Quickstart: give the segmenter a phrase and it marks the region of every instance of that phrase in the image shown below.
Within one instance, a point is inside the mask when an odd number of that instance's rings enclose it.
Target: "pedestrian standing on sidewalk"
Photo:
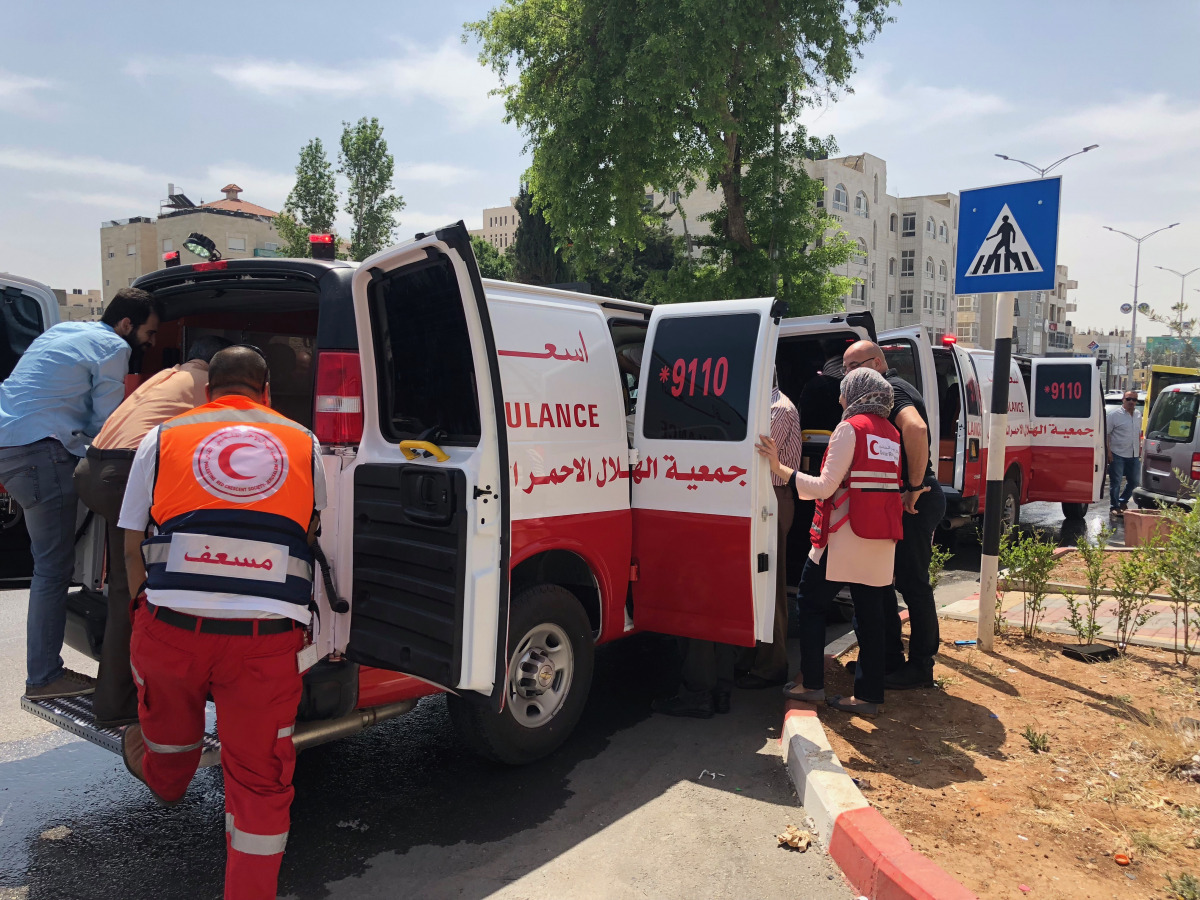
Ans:
[[[122,400],[132,352],[153,346],[159,323],[158,307],[145,291],[129,288],[120,290],[108,304],[99,322],[68,322],[54,325],[32,342],[0,389],[0,482],[23,509],[34,565],[28,600],[26,697],[37,700],[85,695],[95,690],[92,678],[64,668],[61,652],[65,632],[67,593],[74,565],[77,496],[72,475],[88,444]]]
[[[795,516],[795,500],[786,480],[772,473],[772,483],[777,502],[777,580],[772,642],[759,644],[751,653],[752,661],[749,671],[736,679],[736,686],[745,689],[759,689],[785,684],[788,674],[787,634],[788,629],[787,578],[786,568],[788,535]],[[799,467],[803,449],[800,420],[795,404],[779,389],[777,371],[772,386],[770,417],[770,432],[782,464],[792,470]]]
[[[843,585],[849,587],[854,605],[860,660],[852,697],[831,696],[826,703],[837,710],[872,716],[877,714],[884,698],[885,605],[895,602],[892,581],[896,542],[903,535],[903,515],[900,434],[887,420],[893,401],[891,387],[879,372],[864,369],[847,374],[841,384],[842,421],[833,432],[817,478],[796,471],[780,463],[777,444],[764,434],[755,449],[769,461],[772,473],[786,480],[796,497],[819,500],[811,531],[812,547],[799,583],[801,678],[784,692],[789,698],[810,702],[825,700],[824,683],[825,622],[828,608]]]
[[[1106,424],[1107,442],[1107,457],[1110,479],[1110,516],[1120,517],[1128,507],[1128,503],[1139,477],[1141,419],[1136,414],[1137,393],[1133,391],[1128,391],[1123,395],[1121,409],[1107,416]],[[1122,477],[1125,481],[1122,491]]]
[[[130,592],[124,558],[124,533],[117,523],[136,449],[150,429],[173,417],[206,403],[209,362],[215,353],[232,343],[217,335],[199,337],[192,345],[186,362],[155,374],[139,387],[111,415],[75,469],[74,484],[79,497],[88,508],[105,520],[107,531],[108,603],[101,654],[92,710],[98,727],[117,727],[137,721],[137,695],[129,665],[130,619]]]
[[[946,499],[932,467],[928,416],[921,393],[887,365],[882,349],[872,341],[859,341],[847,348],[843,357],[843,367],[847,374],[859,368],[869,368],[883,375],[893,390],[894,401],[888,421],[900,431],[904,482],[903,537],[895,553],[895,588],[903,597],[909,613],[910,638],[907,663],[904,654],[898,603],[888,604],[885,664],[887,673],[886,686],[890,691],[933,687],[933,665],[941,640],[934,593],[928,577],[935,530],[945,516]]]
[[[210,402],[152,429],[138,446],[121,512],[130,584],[146,586],[135,602],[130,664],[138,686],[139,722],[124,729],[122,751],[126,766],[166,806],[182,800],[203,753],[206,697],[213,696],[220,725],[227,855],[224,896],[229,900],[274,900],[289,829],[295,751],[292,739],[302,684],[298,657],[311,616],[314,557],[311,549],[327,497],[319,444],[307,429],[271,409],[266,358],[257,347],[239,344],[216,353],[210,365],[208,391]],[[145,541],[145,529],[153,522],[158,531]]]

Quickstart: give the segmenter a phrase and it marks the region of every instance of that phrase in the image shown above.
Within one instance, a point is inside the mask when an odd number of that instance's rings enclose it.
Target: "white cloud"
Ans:
[[[45,102],[40,92],[52,89],[54,84],[49,80],[27,76],[0,70],[0,110],[17,113],[36,115],[45,109]]]
[[[502,102],[488,93],[499,85],[494,76],[461,44],[452,39],[432,49],[402,44],[399,58],[335,66],[318,66],[294,60],[230,59],[210,60],[207,65],[212,73],[240,89],[271,97],[294,97],[317,95],[333,97],[360,96],[388,97],[405,101],[428,100],[439,104],[460,127],[482,119],[499,119]]]
[[[1096,104],[1043,120],[1028,130],[1028,139],[1056,139],[1065,134],[1085,135],[1088,143],[1099,143],[1104,150],[1098,156],[1112,163],[1118,158],[1121,165],[1158,160],[1173,154],[1194,153],[1200,149],[1200,103],[1187,104],[1174,100],[1165,94],[1127,95],[1109,102]]]
[[[104,209],[110,218],[127,215],[145,215],[150,208],[157,210],[157,198],[152,194],[141,196],[99,192],[81,192],[62,189],[45,191],[36,191],[29,194],[34,199],[68,206],[75,205],[98,207]]]
[[[452,185],[468,179],[478,177],[480,173],[473,169],[444,163],[396,163],[394,182],[401,190],[405,182],[426,182],[441,185]]]
[[[14,147],[0,147],[0,167],[27,172],[101,180],[128,184],[155,183],[161,182],[164,189],[169,178],[137,165],[88,156],[70,156]]]

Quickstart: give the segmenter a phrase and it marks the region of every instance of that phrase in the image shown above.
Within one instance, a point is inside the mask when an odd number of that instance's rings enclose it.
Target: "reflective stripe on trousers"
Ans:
[[[225,829],[230,837],[230,845],[233,850],[250,855],[263,856],[270,856],[281,854],[285,851],[289,832],[273,835],[264,835],[254,834],[240,830],[236,827],[233,814],[226,812],[225,817]]]
[[[143,729],[142,738],[147,750],[161,754],[184,753],[193,751],[202,747],[203,739],[184,745],[160,744],[149,739],[145,734]]]

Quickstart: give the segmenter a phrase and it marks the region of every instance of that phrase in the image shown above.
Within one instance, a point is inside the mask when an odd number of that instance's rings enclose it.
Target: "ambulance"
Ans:
[[[768,432],[772,378],[778,356],[780,385],[797,397],[823,361],[876,332],[869,313],[840,313],[782,321],[783,305],[763,298],[652,307],[551,289],[481,280],[462,222],[384,251],[361,263],[258,258],[169,267],[136,281],[165,306],[156,349],[146,357],[142,378],[185,357],[191,342],[208,333],[258,345],[270,362],[273,405],[312,429],[321,442],[329,497],[320,543],[328,564],[314,584],[317,606],[294,742],[299,750],[408,712],[422,696],[445,691],[452,722],[467,745],[491,759],[517,765],[544,757],[563,742],[580,719],[590,685],[596,646],[642,631],[749,645],[772,637],[776,569],[787,548],[778,548],[775,501],[766,464],[753,450],[757,435]],[[95,657],[103,640],[103,531],[94,527],[82,539],[68,641]],[[120,732],[96,727],[88,698],[22,702],[24,708],[115,752]],[[910,351],[923,390],[938,384],[933,354],[919,335],[897,334],[886,341],[893,358]],[[219,762],[219,740],[208,735],[202,765]]]

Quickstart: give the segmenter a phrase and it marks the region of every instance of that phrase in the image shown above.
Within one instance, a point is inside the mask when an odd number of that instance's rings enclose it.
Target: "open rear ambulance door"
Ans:
[[[771,641],[778,554],[775,498],[766,461],[753,449],[759,434],[769,434],[771,388],[779,321],[770,298],[692,303],[653,308],[641,368],[634,443],[638,459],[632,469],[633,558],[637,573],[633,586],[635,627],[650,631],[748,646],[759,640]]]
[[[1068,503],[1092,503],[1099,499],[1105,466],[1103,403],[1098,370],[1094,362],[1071,359],[1033,359],[1031,363],[1031,390],[1029,417],[1031,469],[1028,497],[1029,501],[1052,501]]]
[[[936,472],[937,447],[940,431],[941,400],[939,393],[935,362],[927,334],[922,326],[912,326],[880,332],[878,341],[889,367],[896,370],[896,375],[913,385],[921,394],[925,404],[931,444],[931,458],[935,461],[934,468]]]
[[[495,344],[480,278],[465,227],[460,223],[370,256],[355,273],[352,288],[363,377],[364,432],[353,470],[353,587],[347,657],[362,664],[405,672],[450,690],[478,692],[502,701],[508,625],[508,540],[507,443]]]

